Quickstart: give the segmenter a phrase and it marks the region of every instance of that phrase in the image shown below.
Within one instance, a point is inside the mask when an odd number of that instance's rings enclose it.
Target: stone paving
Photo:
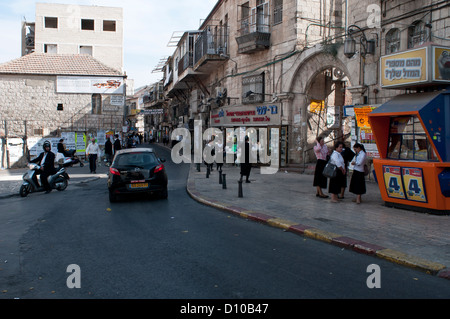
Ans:
[[[188,193],[198,201],[253,220],[328,242],[360,252],[377,256],[401,264],[422,270],[449,279],[450,253],[450,237],[448,233],[450,226],[450,216],[432,215],[407,210],[386,207],[381,198],[378,186],[374,181],[366,181],[367,194],[363,195],[361,204],[357,204],[351,200],[356,197],[346,189],[345,198],[339,203],[333,203],[328,199],[317,198],[312,175],[295,173],[289,173],[281,169],[275,174],[269,175],[261,174],[259,168],[252,168],[250,179],[251,183],[242,183],[242,197],[239,197],[238,181],[240,168],[226,163],[223,169],[226,181],[226,190],[219,182],[219,173],[215,168],[206,179],[206,166],[202,164],[199,173],[195,164],[192,164],[188,184]],[[328,194],[327,190],[323,193]]]

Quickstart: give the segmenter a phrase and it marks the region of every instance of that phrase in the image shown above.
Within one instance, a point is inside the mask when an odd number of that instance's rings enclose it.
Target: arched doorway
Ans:
[[[300,57],[291,68],[294,71],[287,75],[285,83],[285,89],[292,93],[293,98],[289,101],[289,142],[291,146],[289,154],[289,163],[305,164],[314,159],[313,151],[314,141],[317,136],[325,136],[327,141],[332,144],[331,140],[349,136],[349,131],[341,127],[344,105],[351,104],[351,94],[345,89],[351,85],[348,69],[338,56],[326,53],[318,48],[313,48],[302,53],[304,58]]]

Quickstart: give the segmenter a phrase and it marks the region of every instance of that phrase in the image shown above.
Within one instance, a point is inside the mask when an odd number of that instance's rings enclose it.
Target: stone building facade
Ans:
[[[0,65],[0,134],[2,138],[2,167],[19,165],[26,161],[27,153],[34,146],[30,141],[38,141],[44,138],[58,138],[65,134],[72,132],[78,132],[87,135],[97,136],[97,131],[121,131],[124,117],[125,93],[125,76],[118,71],[108,67],[88,55],[67,55],[31,53],[13,61]],[[16,155],[8,157],[7,151],[12,155],[14,147]],[[21,157],[18,153],[22,146],[24,151]]]
[[[306,163],[314,159],[312,148],[316,136],[324,136],[331,147],[335,139],[351,142],[358,140],[354,116],[345,113],[346,106],[381,104],[405,90],[384,89],[380,85],[380,57],[389,53],[423,45],[430,42],[446,45],[450,44],[449,2],[434,0],[417,1],[403,0],[376,1],[336,0],[297,1],[291,0],[268,1],[258,0],[220,0],[215,6],[198,30],[186,32],[179,40],[174,53],[168,61],[164,81],[167,96],[172,99],[173,114],[181,119],[177,124],[192,127],[193,120],[201,120],[204,128],[215,125],[211,119],[221,112],[241,110],[246,111],[259,107],[274,105],[279,112],[278,117],[262,126],[280,128],[280,165],[285,166]],[[344,51],[346,39],[353,39],[356,45],[353,54]],[[242,126],[257,125],[251,122],[238,124]],[[223,123],[219,121],[218,126],[224,128]]]

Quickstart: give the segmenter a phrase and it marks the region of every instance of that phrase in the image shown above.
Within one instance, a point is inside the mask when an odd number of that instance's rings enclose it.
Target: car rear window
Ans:
[[[114,167],[133,167],[150,168],[154,166],[158,163],[156,156],[152,153],[144,152],[140,152],[136,153],[127,153],[118,155],[114,162]]]

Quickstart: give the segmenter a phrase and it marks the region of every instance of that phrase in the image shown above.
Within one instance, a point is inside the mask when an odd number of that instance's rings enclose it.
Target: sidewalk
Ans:
[[[367,194],[363,195],[361,205],[351,201],[355,196],[346,189],[345,198],[339,203],[331,203],[329,198],[323,199],[315,196],[317,190],[313,186],[313,175],[294,173],[288,173],[281,169],[276,174],[270,175],[260,174],[260,168],[252,168],[250,179],[251,183],[242,183],[243,197],[238,197],[238,183],[240,168],[225,163],[223,169],[226,180],[226,190],[219,182],[219,173],[215,168],[206,179],[206,166],[201,164],[201,171],[197,172],[196,164],[191,164],[187,190],[191,197],[204,204],[218,208],[250,220],[260,222],[311,238],[324,241],[338,246],[385,259],[403,265],[421,270],[440,277],[450,279],[450,238],[448,234],[450,227],[450,216],[431,215],[405,210],[385,207],[380,195],[378,185],[372,181],[366,181]]]
[[[22,183],[22,177],[24,173],[28,171],[28,168],[20,168],[16,169],[0,169],[0,199],[7,198],[15,196],[19,196],[19,190]],[[70,178],[68,187],[70,187],[77,184],[89,182],[98,179],[102,177],[105,178],[109,168],[103,165],[103,163],[97,164],[97,174],[91,174],[89,168],[89,163],[83,161],[84,167],[80,167],[79,164],[73,166],[68,168],[67,171]]]

